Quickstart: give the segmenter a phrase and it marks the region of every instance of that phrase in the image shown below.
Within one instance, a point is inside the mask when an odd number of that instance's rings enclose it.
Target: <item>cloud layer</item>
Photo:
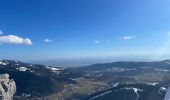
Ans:
[[[119,37],[117,37],[117,39],[128,40],[135,39],[137,37],[128,35],[127,36]]]
[[[124,36],[123,39],[126,40],[135,39],[137,37],[133,36]]]
[[[44,40],[44,42],[50,43],[48,42],[53,42],[53,40],[47,38],[47,39]]]
[[[13,35],[9,35],[7,36],[0,36],[0,44],[21,44],[28,45],[32,45],[32,41],[28,38],[24,38],[26,39]]]

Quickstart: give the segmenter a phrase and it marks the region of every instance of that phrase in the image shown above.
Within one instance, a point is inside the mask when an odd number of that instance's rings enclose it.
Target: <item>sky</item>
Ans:
[[[150,58],[154,59],[163,58],[170,58],[170,1],[168,0],[0,0],[0,59],[32,60],[39,60],[52,59],[63,58],[86,57],[134,57],[139,56],[145,58]]]

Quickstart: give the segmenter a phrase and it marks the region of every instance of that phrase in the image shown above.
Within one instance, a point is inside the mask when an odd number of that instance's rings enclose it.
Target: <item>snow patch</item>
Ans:
[[[164,87],[161,87],[160,90],[164,91],[168,90]]]
[[[118,81],[117,83],[113,83],[112,87],[117,87],[119,85]]]
[[[169,72],[169,70],[165,69],[160,69],[156,68],[153,70],[158,71],[165,72]]]
[[[1,61],[0,64],[1,65],[6,65],[8,64]]]
[[[129,69],[124,69],[125,71],[129,71],[136,70],[136,68],[133,68]]]
[[[124,87],[126,88],[121,88],[118,90],[132,90],[136,93],[140,92],[138,91],[142,92],[143,90],[136,88],[128,87]]]
[[[168,64],[170,64],[170,62],[165,62]]]
[[[29,69],[25,67],[19,67],[18,70],[21,71],[27,71]]]
[[[143,90],[137,88],[133,88],[133,89],[136,94],[138,91],[142,92]]]
[[[156,82],[154,83],[148,84],[154,86],[158,84],[160,84]]]
[[[51,69],[51,70],[55,71],[59,71],[61,69],[53,67],[49,69]]]
[[[49,66],[45,66],[45,68],[49,69],[50,67]]]
[[[106,92],[101,94],[93,97],[89,99],[91,100],[95,99],[99,97],[101,97],[107,94],[112,92],[113,91],[108,91]]]

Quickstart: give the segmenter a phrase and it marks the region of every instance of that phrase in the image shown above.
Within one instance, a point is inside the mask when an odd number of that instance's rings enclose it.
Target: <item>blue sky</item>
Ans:
[[[3,59],[31,60],[48,59],[62,58],[75,57],[98,57],[137,56],[142,56],[155,58],[159,58],[163,56],[169,57],[170,51],[170,1],[168,0],[0,0],[0,45],[0,58]]]

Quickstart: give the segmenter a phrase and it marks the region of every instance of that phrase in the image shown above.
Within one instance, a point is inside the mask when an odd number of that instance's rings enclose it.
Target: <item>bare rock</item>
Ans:
[[[13,95],[14,95],[16,91],[16,87],[15,83],[13,79],[9,79],[9,75],[7,74],[0,74],[0,100],[12,100],[13,99]]]

